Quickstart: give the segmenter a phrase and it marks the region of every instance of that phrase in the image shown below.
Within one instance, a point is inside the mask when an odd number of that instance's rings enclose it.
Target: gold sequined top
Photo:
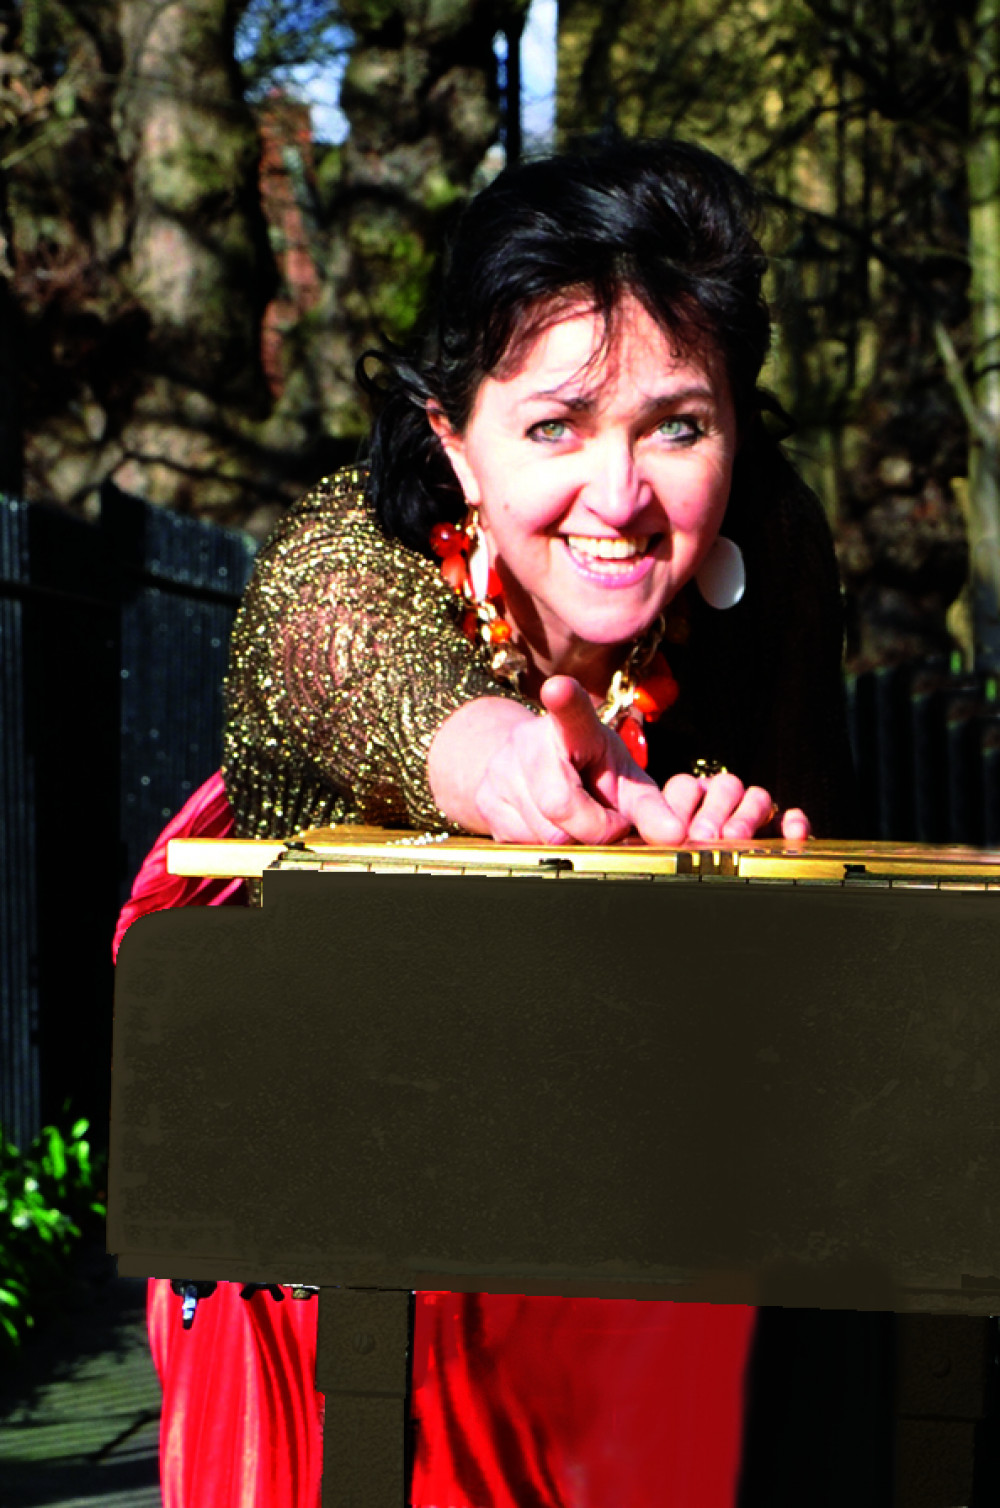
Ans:
[[[231,636],[223,774],[240,837],[285,837],[309,827],[351,820],[373,825],[457,830],[436,807],[428,785],[426,757],[441,722],[465,702],[486,695],[517,696],[513,689],[492,677],[484,654],[469,643],[458,626],[459,601],[432,562],[385,537],[363,496],[363,474],[349,469],[325,480],[284,515],[260,552]]]
[[[460,604],[432,561],[385,537],[365,496],[363,472],[347,470],[322,482],[283,517],[260,553],[232,635],[223,774],[240,837],[287,837],[307,827],[343,821],[455,831],[435,806],[426,777],[429,746],[442,722],[464,702],[485,695],[516,696],[459,630]],[[690,586],[686,591],[689,631],[685,642],[663,644],[681,691],[677,702],[657,724],[648,726],[649,772],[660,784],[700,756],[718,759],[748,784],[765,785],[782,808],[802,806],[818,836],[851,838],[858,832],[841,674],[842,608],[832,538],[821,508],[776,446],[746,442],[740,453],[723,530],[743,551],[748,582],[743,600],[728,612],[713,611]]]

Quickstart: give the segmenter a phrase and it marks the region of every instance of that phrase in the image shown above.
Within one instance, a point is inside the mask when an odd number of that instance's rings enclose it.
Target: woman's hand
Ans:
[[[660,842],[655,824],[657,809],[664,806],[657,786],[635,764],[621,739],[599,720],[591,700],[577,680],[567,676],[555,676],[543,683],[540,696],[548,716],[520,721],[487,764],[475,793],[475,803],[488,832],[499,841],[553,844],[607,844],[624,837],[639,820],[639,812],[652,813],[653,827],[642,834],[650,842]]]
[[[600,844],[614,842],[634,828],[648,844],[671,846],[685,841],[746,840],[774,818],[772,797],[760,787],[745,788],[733,774],[705,778],[677,775],[662,790],[635,764],[621,739],[601,722],[586,691],[571,677],[557,676],[545,681],[540,697],[549,716],[516,726],[507,742],[488,763],[476,793],[477,806],[492,836],[502,841]],[[781,830],[786,838],[808,837],[809,824],[801,810],[785,812]]]
[[[747,841],[775,818],[777,809],[769,793],[759,786],[744,787],[735,774],[721,773],[711,778],[680,774],[672,777],[663,788],[663,797],[686,836],[695,842]],[[792,840],[806,839],[810,833],[810,823],[802,809],[792,808],[781,814],[781,832],[783,837]]]
[[[734,775],[700,779],[678,774],[662,789],[635,764],[622,740],[600,721],[588,695],[574,678],[555,675],[542,684],[541,699],[548,715],[540,718],[512,701],[486,697],[463,706],[445,722],[432,744],[429,761],[431,787],[440,809],[468,830],[486,833],[499,841],[553,845],[571,843],[601,845],[617,841],[634,828],[647,844],[672,847],[684,841],[746,840],[775,815],[770,795],[757,786],[746,790]],[[781,829],[787,838],[807,837],[810,824],[800,811],[786,812]]]

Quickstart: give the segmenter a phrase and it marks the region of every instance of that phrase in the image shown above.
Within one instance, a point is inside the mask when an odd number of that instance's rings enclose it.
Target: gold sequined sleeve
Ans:
[[[486,695],[517,696],[493,676],[483,656],[466,639],[458,627],[458,602],[432,563],[384,536],[362,493],[357,473],[347,472],[322,483],[285,516],[261,552],[234,627],[228,678],[224,778],[240,835],[287,836],[306,827],[339,821],[454,830],[434,804],[427,778],[428,749],[441,723],[464,702]]]

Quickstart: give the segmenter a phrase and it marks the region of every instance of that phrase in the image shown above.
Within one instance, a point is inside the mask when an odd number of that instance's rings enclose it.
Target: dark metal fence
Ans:
[[[247,536],[154,508],[109,487],[103,493],[100,523],[91,525],[53,508],[0,499],[0,1129],[21,1145],[69,1101],[93,1119],[99,1140],[105,1137],[110,1064],[112,980],[110,941],[118,908],[144,855],[165,820],[218,765],[221,751],[221,690],[231,624],[256,548]]]
[[[35,1044],[38,1024],[37,978],[37,918],[35,888],[35,847],[31,819],[34,808],[34,772],[23,736],[25,723],[24,648],[24,605],[20,596],[28,578],[27,509],[23,504],[8,501],[0,506],[0,582],[4,583],[0,603],[0,874],[3,888],[0,895],[0,1124],[11,1133],[38,1124],[38,1089]]]
[[[846,686],[851,737],[860,790],[864,833],[872,838],[929,843],[954,843],[1000,848],[1000,707],[996,677],[987,674],[951,674],[944,659],[914,665],[880,668],[847,678]]]
[[[120,581],[120,829],[122,846],[118,893],[124,901],[135,873],[162,825],[219,764],[221,756],[222,690],[233,618],[251,569],[256,546],[249,536],[146,505],[106,488],[102,513]]]

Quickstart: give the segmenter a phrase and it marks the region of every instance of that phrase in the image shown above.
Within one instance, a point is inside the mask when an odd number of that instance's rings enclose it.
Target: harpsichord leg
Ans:
[[[406,1508],[409,1465],[407,1447],[408,1383],[413,1329],[414,1297],[410,1292],[322,1287],[319,1298],[316,1387],[325,1397],[322,1493],[322,1508]]]

